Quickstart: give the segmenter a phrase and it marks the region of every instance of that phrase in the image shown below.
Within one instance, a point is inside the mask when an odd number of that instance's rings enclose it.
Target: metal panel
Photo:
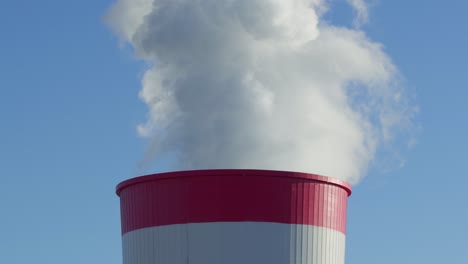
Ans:
[[[168,173],[141,177],[122,182],[117,188],[121,203],[124,264],[183,263],[202,264],[234,263],[305,264],[342,264],[344,260],[347,198],[351,192],[349,185],[338,180],[316,175],[300,173],[256,170],[210,170]]]
[[[217,222],[219,223],[203,223],[174,225],[154,227],[136,230],[123,235],[123,242],[124,250],[123,254],[124,264],[149,264],[159,263],[182,264],[263,264],[344,264],[344,251],[345,236],[340,232],[326,228],[307,225],[294,225],[275,223],[244,222],[230,223]],[[320,258],[316,257],[312,252],[317,252],[320,247]]]
[[[154,179],[150,177],[147,181],[141,181],[129,185],[119,190],[122,203],[122,234],[140,228],[165,225],[189,223],[251,221],[302,224],[320,226],[330,228],[345,233],[346,227],[346,202],[349,191],[347,187],[328,182],[322,176],[320,181],[314,178],[308,178],[308,174],[294,174],[294,176],[278,177],[277,172],[271,176],[251,171],[246,178],[244,170],[235,175],[236,170],[232,170],[230,174],[225,173],[214,177],[201,171],[198,176],[186,177],[183,172],[181,177],[160,178]],[[338,203],[333,202],[332,195],[338,199]]]

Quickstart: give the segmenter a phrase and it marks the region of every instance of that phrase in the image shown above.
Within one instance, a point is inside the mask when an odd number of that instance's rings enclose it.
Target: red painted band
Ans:
[[[346,217],[347,197],[352,193],[349,185],[339,180],[311,174],[288,172],[257,170],[200,170],[158,174],[139,177],[125,181],[117,186],[117,192],[121,200],[122,234],[141,228],[174,224],[216,222],[268,222],[311,225],[329,228],[345,233],[346,229]]]

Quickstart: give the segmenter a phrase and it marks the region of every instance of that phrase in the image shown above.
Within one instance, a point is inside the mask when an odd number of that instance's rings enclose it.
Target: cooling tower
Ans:
[[[351,192],[350,186],[346,183],[336,179],[310,174],[291,172],[256,170],[198,170],[156,174],[134,178],[120,183],[116,188],[121,200],[123,264],[312,264],[343,264],[345,256],[346,213],[347,199]]]

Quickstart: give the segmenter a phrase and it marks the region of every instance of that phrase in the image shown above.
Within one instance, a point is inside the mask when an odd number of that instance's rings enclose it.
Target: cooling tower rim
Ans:
[[[144,182],[155,181],[174,178],[192,177],[203,176],[233,176],[235,175],[241,177],[274,177],[291,178],[311,180],[316,182],[320,182],[337,186],[345,190],[350,197],[352,191],[350,183],[337,179],[316,174],[288,171],[267,170],[249,169],[208,169],[206,170],[195,170],[175,171],[151,174],[140,176],[123,181],[116,186],[116,194],[120,196],[121,191],[130,186]]]

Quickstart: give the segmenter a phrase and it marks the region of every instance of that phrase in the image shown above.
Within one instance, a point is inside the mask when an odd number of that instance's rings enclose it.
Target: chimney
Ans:
[[[340,180],[312,174],[280,171],[256,170],[202,170],[173,172],[149,175],[130,179],[117,185],[117,194],[120,198],[122,227],[123,264],[287,264],[343,264],[345,256],[346,212],[348,196],[352,193],[350,185]]]

